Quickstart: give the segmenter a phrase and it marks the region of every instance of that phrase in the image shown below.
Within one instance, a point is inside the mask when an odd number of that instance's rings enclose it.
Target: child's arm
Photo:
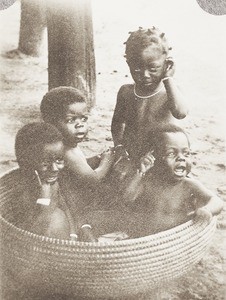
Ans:
[[[59,187],[57,182],[56,182],[52,185],[51,185],[48,183],[44,182],[40,182],[40,187],[39,200],[38,198],[36,202],[38,205],[40,201],[40,204],[42,204],[42,200],[47,204],[45,205],[40,205],[41,210],[45,212],[53,212],[57,206],[58,198],[57,200],[58,193],[58,189]]]
[[[104,178],[110,169],[114,161],[114,155],[112,150],[107,151],[102,154],[100,162],[99,167],[94,170],[90,167],[84,155],[81,151],[82,150],[76,150],[76,152],[73,148],[73,150],[68,150],[65,154],[65,161],[69,169],[76,175],[79,180],[85,184],[95,184]]]
[[[113,116],[111,126],[111,130],[114,143],[114,147],[123,143],[123,137],[125,126],[125,119],[124,115],[126,110],[125,104],[123,96],[123,87],[121,87],[119,91],[117,96],[117,100]]]
[[[136,170],[136,171],[133,175],[131,179],[131,177],[125,181],[125,185],[126,187],[124,191],[123,190],[123,195],[122,197],[124,201],[122,202],[130,204],[133,203],[142,192],[143,188],[142,183],[141,185],[142,179],[146,173],[147,172],[153,167],[155,159],[151,152],[148,152],[147,154],[140,159],[140,168]]]
[[[221,209],[222,200],[218,197],[216,196],[212,196],[207,204],[208,205],[203,206],[199,208],[195,211],[195,216],[196,218],[200,218],[207,219],[209,222],[214,214],[215,215],[219,214],[223,207],[223,204]]]
[[[34,233],[55,238],[65,239],[69,239],[70,235],[70,228],[68,220],[65,213],[61,209],[57,207],[58,205],[58,183],[50,184],[43,181],[42,183],[37,173],[37,178],[39,181],[39,191],[38,198],[36,201],[34,208],[38,212],[34,218],[30,221],[29,230]]]
[[[188,110],[186,106],[184,97],[174,82],[173,77],[175,70],[175,62],[170,58],[167,59],[168,66],[162,79],[163,82],[165,87],[168,98],[170,109],[173,116],[178,119],[182,119],[186,117]]]
[[[45,182],[41,182],[39,175],[36,170],[37,178],[39,182],[40,190],[39,198],[36,202],[39,207],[40,212],[37,219],[33,225],[33,229],[37,231],[37,230],[41,230],[42,234],[54,237],[65,239],[69,239],[73,241],[76,241],[78,237],[77,234],[77,228],[75,224],[74,220],[68,207],[67,204],[59,191],[59,185],[57,181],[53,184],[49,184]],[[50,201],[45,206],[42,200]],[[63,209],[58,208],[60,205]]]
[[[98,240],[95,236],[93,232],[92,227],[90,224],[83,224],[80,228],[80,232],[79,239],[80,241],[89,242],[97,242]]]
[[[215,195],[201,184],[201,183],[196,180],[192,179],[193,180],[189,179],[191,183],[192,189],[192,193],[194,196],[196,200],[196,204],[195,217],[200,218],[205,218],[209,220],[210,222],[211,217],[220,213],[223,208],[223,202],[219,197]]]
[[[98,179],[99,180],[103,179],[107,174],[112,166],[114,162],[114,157],[115,157],[114,153],[114,149],[110,148],[109,149],[101,154],[101,158],[100,162],[99,167],[95,169],[95,173]]]

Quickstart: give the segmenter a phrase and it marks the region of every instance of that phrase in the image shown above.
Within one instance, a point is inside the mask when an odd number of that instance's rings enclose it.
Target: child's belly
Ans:
[[[193,210],[191,206],[188,198],[182,193],[177,193],[181,196],[176,197],[176,192],[172,191],[171,195],[169,190],[165,195],[161,195],[161,191],[158,190],[157,193],[163,197],[153,197],[151,202],[150,199],[147,206],[147,211],[150,211],[150,215],[152,216],[156,231],[163,231],[174,227],[187,221],[191,218],[189,213]]]
[[[123,143],[125,146],[127,150],[131,155],[136,157],[140,155],[143,155],[143,149],[145,145],[146,141],[147,138],[151,130],[156,127],[163,126],[163,125],[175,123],[173,117],[169,113],[165,113],[165,114],[157,117],[150,115],[146,115],[142,118],[138,118],[137,121],[132,123],[126,124],[125,131],[123,137]]]
[[[159,212],[158,214],[157,212],[154,218],[155,220],[155,228],[156,232],[163,231],[177,226],[189,220],[190,217],[184,212],[179,212],[169,213]]]

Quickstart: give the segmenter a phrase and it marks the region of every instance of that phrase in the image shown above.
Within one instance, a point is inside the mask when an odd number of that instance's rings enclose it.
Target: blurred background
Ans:
[[[207,134],[219,135],[219,138],[225,138],[226,84],[226,40],[225,36],[226,16],[216,16],[209,14],[202,10],[195,0],[133,0],[91,0],[93,21],[97,81],[96,100],[97,108],[105,109],[106,121],[105,125],[109,128],[118,89],[122,84],[132,82],[124,56],[124,43],[128,37],[128,32],[142,27],[157,26],[165,33],[173,49],[171,53],[176,62],[176,70],[175,79],[187,98],[190,111],[189,116],[184,122],[185,126],[197,126],[197,135],[204,137]],[[14,134],[17,128],[21,126],[22,118],[19,122],[16,116],[14,122],[18,122],[13,128],[8,119],[13,107],[8,105],[34,105],[33,109],[38,113],[38,107],[43,95],[47,90],[47,34],[45,33],[41,50],[41,57],[34,59],[3,59],[1,63],[1,116],[2,120],[1,127],[1,137],[5,139],[3,152],[7,152],[12,158],[13,150]],[[11,7],[0,12],[0,23],[1,27],[0,38],[1,52],[4,53],[13,49],[17,48],[19,35],[20,9],[20,1],[16,1]],[[202,123],[203,118],[213,123],[212,127]],[[22,115],[25,109],[21,109]]]

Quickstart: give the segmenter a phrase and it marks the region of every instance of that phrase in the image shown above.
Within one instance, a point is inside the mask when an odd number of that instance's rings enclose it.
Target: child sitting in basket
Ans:
[[[195,219],[202,218],[210,222],[213,215],[219,214],[223,207],[223,201],[206,188],[197,180],[189,176],[191,169],[190,146],[187,134],[180,128],[175,125],[166,125],[156,129],[149,133],[149,141],[145,146],[147,147],[145,152],[149,151],[147,155],[143,156],[140,161],[140,168],[133,172],[132,178],[130,178],[123,193],[123,200],[132,211],[148,213],[152,221],[153,228],[153,232],[162,231],[173,227],[186,221],[193,215]]]
[[[100,184],[101,180],[104,179],[111,167],[114,160],[114,155],[111,149],[103,153],[102,154],[97,163],[93,164],[94,159],[86,159],[86,158],[79,146],[87,134],[88,128],[87,122],[88,118],[88,111],[85,97],[78,89],[71,87],[57,87],[48,92],[43,98],[40,109],[42,114],[43,120],[56,126],[62,134],[64,139],[64,157],[66,169],[62,178],[61,184],[64,186],[65,196],[70,209],[74,216],[78,215],[84,208],[98,198],[98,191],[101,189]]]
[[[20,169],[20,182],[23,187],[18,199],[15,224],[21,228],[37,234],[54,238],[77,240],[77,232],[79,236],[79,240],[88,241],[94,241],[95,239],[91,233],[89,224],[83,224],[81,220],[74,220],[65,202],[58,184],[58,180],[64,166],[64,152],[63,137],[56,127],[50,124],[44,123],[34,123],[28,124],[19,130],[16,136],[15,149],[17,159]]]
[[[58,180],[59,173],[64,168],[63,151],[63,138],[60,132],[52,125],[43,123],[30,123],[21,128],[16,135],[15,148],[16,157],[21,171],[21,184],[23,181],[24,188],[19,200],[20,205],[17,210],[18,220],[17,225],[23,229],[27,230],[40,235],[64,239],[69,239],[71,233],[71,238],[76,237],[74,225],[67,208],[64,203],[59,189]]]

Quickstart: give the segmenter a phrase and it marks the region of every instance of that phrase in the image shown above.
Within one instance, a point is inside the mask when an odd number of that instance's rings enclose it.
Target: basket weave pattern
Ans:
[[[210,243],[215,230],[216,222],[215,217],[210,224],[190,221],[169,230],[159,233],[139,238],[105,243],[97,243],[77,242],[55,239],[37,235],[19,228],[10,223],[12,211],[9,206],[14,189],[14,196],[16,187],[7,190],[3,179],[1,183],[0,195],[1,217],[0,216],[2,253],[5,268],[10,270],[21,283],[31,287],[39,288],[40,290],[69,295],[77,295],[90,296],[95,298],[120,297],[127,295],[140,293],[156,287],[164,282],[177,277],[183,274],[203,257]]]

